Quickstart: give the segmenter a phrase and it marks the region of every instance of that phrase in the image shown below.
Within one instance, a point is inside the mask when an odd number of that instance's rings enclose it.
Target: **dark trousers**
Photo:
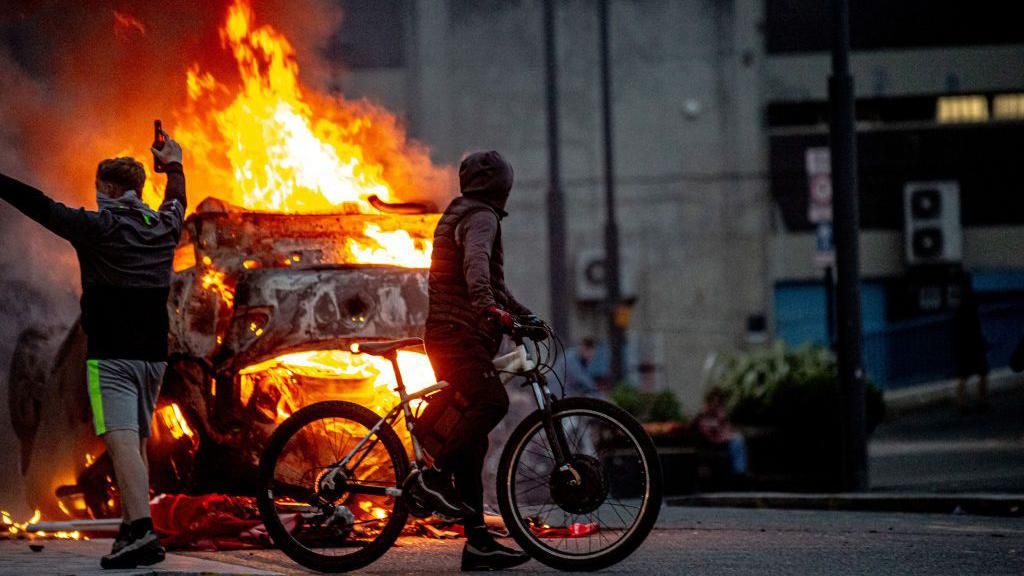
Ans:
[[[455,483],[465,502],[479,512],[463,521],[466,529],[484,525],[482,509],[484,492],[482,474],[488,446],[488,435],[508,412],[509,398],[492,365],[493,354],[485,340],[463,334],[443,331],[439,333],[428,330],[425,340],[428,355],[438,379],[447,381],[464,399],[466,406],[443,447],[434,457],[437,467],[454,475]]]

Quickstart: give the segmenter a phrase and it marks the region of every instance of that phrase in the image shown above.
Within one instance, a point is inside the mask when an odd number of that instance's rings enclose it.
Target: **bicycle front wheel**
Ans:
[[[313,404],[298,411],[277,428],[269,440],[260,461],[260,487],[257,498],[262,519],[274,543],[290,558],[305,567],[324,572],[343,572],[362,568],[382,556],[400,535],[407,518],[407,510],[402,500],[393,495],[407,475],[409,466],[405,450],[393,429],[385,424],[371,434],[380,417],[368,409],[351,403],[330,401]],[[334,465],[350,453],[354,454],[346,471]]]
[[[507,528],[519,545],[535,559],[557,569],[573,571],[598,570],[612,565],[627,557],[644,541],[657,520],[662,500],[662,480],[659,460],[653,442],[636,420],[620,408],[603,401],[587,398],[571,398],[555,402],[552,408],[554,426],[564,434],[570,453],[570,469],[562,470],[556,464],[541,411],[536,411],[524,420],[512,434],[502,454],[498,472],[498,502]]]

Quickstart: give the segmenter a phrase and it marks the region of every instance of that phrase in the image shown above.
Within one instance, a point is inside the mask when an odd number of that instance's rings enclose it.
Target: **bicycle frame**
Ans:
[[[396,391],[399,395],[400,402],[378,421],[347,455],[332,466],[332,470],[325,478],[325,482],[332,482],[339,471],[343,471],[347,477],[359,466],[379,440],[378,430],[386,424],[392,427],[401,413],[404,417],[406,428],[411,440],[415,459],[412,465],[412,469],[420,469],[426,466],[423,449],[414,432],[416,421],[411,405],[413,401],[423,399],[448,387],[449,383],[442,381],[411,394],[407,392],[397,360],[397,351],[383,356],[390,361],[396,380]],[[526,379],[521,386],[531,386],[538,409],[542,411],[545,429],[557,465],[560,470],[571,470],[569,463],[570,452],[564,430],[554,424],[552,409],[554,398],[548,387],[546,379],[534,362],[527,370],[509,373]],[[401,496],[402,488],[394,488],[347,483],[350,492],[376,495]],[[525,346],[522,338],[515,338],[516,346]],[[535,355],[539,355],[539,347],[532,341]],[[350,466],[352,459],[362,452],[361,456]]]

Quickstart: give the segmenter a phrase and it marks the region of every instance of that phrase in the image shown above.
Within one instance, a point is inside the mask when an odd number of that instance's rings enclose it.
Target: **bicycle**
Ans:
[[[587,571],[608,567],[627,557],[643,542],[657,521],[662,495],[661,469],[654,444],[639,423],[621,408],[598,399],[557,396],[549,389],[545,374],[555,373],[548,363],[554,353],[555,334],[545,325],[526,325],[517,321],[512,332],[516,350],[494,361],[504,383],[521,376],[523,387],[531,387],[538,408],[521,421],[512,433],[501,454],[497,477],[498,504],[508,532],[532,558],[560,570]],[[400,536],[409,514],[423,518],[433,513],[412,487],[414,474],[426,466],[427,458],[414,432],[417,417],[413,407],[449,386],[443,381],[411,394],[406,391],[398,361],[398,350],[423,347],[422,339],[414,338],[360,344],[357,351],[390,360],[400,401],[383,417],[360,405],[337,401],[320,402],[300,409],[279,426],[271,436],[261,458],[257,501],[262,519],[274,543],[293,560],[308,568],[325,572],[343,572],[365,567],[383,555]],[[412,461],[394,429],[400,417],[404,418],[413,451]]]

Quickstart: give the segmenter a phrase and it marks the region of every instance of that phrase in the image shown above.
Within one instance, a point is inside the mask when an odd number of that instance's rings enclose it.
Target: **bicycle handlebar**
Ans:
[[[524,322],[525,317],[514,317],[513,325],[510,334],[513,338],[520,342],[522,338],[528,338],[535,341],[542,341],[547,339],[551,332],[551,327],[542,321],[537,322]]]

